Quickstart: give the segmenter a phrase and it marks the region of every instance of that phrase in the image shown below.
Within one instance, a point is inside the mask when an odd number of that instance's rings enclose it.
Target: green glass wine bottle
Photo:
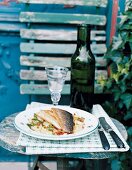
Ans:
[[[93,104],[94,88],[95,70],[95,60],[94,56],[91,51],[90,44],[90,26],[84,24],[78,26],[77,42],[77,46],[76,50],[71,59],[71,95],[70,106],[72,107],[81,109],[86,111],[91,112],[91,111]]]

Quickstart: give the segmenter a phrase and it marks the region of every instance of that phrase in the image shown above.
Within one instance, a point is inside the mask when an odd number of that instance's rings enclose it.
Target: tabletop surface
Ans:
[[[21,154],[25,154],[24,149],[24,147],[16,145],[16,140],[17,142],[20,132],[15,128],[14,123],[15,116],[19,113],[15,113],[5,118],[0,124],[0,146],[12,152],[16,152]],[[78,158],[91,159],[103,159],[113,157],[113,156],[118,153],[108,152],[93,152],[89,153],[81,153],[63,154],[54,154],[50,155],[50,154],[47,156],[58,157]],[[127,139],[127,132],[124,126],[118,121],[112,118],[113,123],[115,124],[118,129],[125,140]]]

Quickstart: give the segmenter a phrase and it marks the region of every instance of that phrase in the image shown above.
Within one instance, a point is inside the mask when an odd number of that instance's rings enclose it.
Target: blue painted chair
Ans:
[[[104,79],[107,79],[106,61],[102,58],[107,49],[106,40],[106,26],[108,22],[106,16],[106,12],[108,8],[107,0],[103,0],[99,1],[96,0],[92,1],[66,1],[44,1],[44,5],[42,0],[38,1],[33,0],[29,1],[20,0],[20,2],[24,2],[26,6],[26,11],[20,12],[20,22],[25,23],[25,28],[20,30],[20,34],[22,39],[20,46],[21,54],[20,59],[20,63],[23,67],[20,72],[20,79],[24,80],[20,87],[21,94],[40,95],[45,95],[49,93],[46,82],[46,76],[43,70],[44,70],[45,66],[59,65],[69,67],[70,69],[70,64],[71,56],[74,52],[76,47],[77,29],[77,25],[83,23],[90,24],[92,29],[91,34],[91,48],[95,56],[96,60],[95,93],[102,93],[101,87],[97,81],[101,74]],[[70,80],[70,72],[69,72],[66,83],[63,90],[62,94],[66,95],[70,93],[70,86],[67,82],[71,81]],[[45,12],[47,8],[48,12]]]
[[[74,52],[76,47],[77,29],[77,25],[83,23],[91,25],[91,48],[95,56],[96,62],[95,93],[102,93],[101,87],[98,83],[98,79],[101,75],[105,80],[107,77],[107,62],[102,58],[107,49],[108,42],[106,34],[106,29],[109,22],[107,19],[107,13],[109,10],[108,0],[79,0],[75,1],[71,0],[68,1],[64,0],[24,0],[18,0],[25,4],[25,11],[20,12],[20,22],[25,24],[25,28],[20,30],[21,42],[20,46],[21,54],[20,59],[20,63],[23,67],[20,71],[20,77],[23,81],[20,87],[21,94],[29,95],[34,96],[44,96],[49,95],[49,91],[47,85],[45,70],[45,66],[61,65],[70,68],[70,64],[71,56]],[[53,155],[58,160],[58,169],[62,170],[67,169],[69,159],[66,155],[62,155],[60,159],[58,155]],[[69,71],[64,89],[62,92],[63,95],[70,95],[70,71]],[[38,155],[32,169],[42,168],[41,159]],[[72,160],[74,159],[78,160],[87,155],[72,155]],[[49,156],[43,156],[44,159],[50,159]],[[84,165],[84,161],[82,160],[80,166]]]

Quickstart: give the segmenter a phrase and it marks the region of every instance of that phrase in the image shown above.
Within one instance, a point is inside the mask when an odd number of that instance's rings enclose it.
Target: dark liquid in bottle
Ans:
[[[71,107],[73,107],[88,111],[90,112],[92,108],[93,104],[94,86],[95,67],[95,60],[93,55],[90,49],[90,45],[86,45],[88,39],[87,37],[83,39],[87,41],[79,41],[79,45],[78,45],[76,50],[72,57],[71,62]],[[87,27],[85,27],[83,31],[83,29],[81,30],[82,32],[87,30]],[[88,31],[88,35],[87,33],[86,36],[90,36]],[[85,35],[84,33],[77,35]],[[80,39],[80,37],[77,38]],[[88,43],[90,43],[89,41]]]

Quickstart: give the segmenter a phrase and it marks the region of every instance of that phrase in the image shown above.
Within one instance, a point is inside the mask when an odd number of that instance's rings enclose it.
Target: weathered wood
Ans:
[[[20,64],[24,66],[38,67],[42,67],[58,65],[58,62],[60,66],[69,67],[71,66],[71,58],[69,57],[56,57],[58,58],[54,57],[47,57],[31,56],[21,56],[20,59]],[[107,64],[105,59],[102,57],[95,57],[96,61],[96,66],[106,67]],[[50,59],[50,63],[49,61]]]
[[[20,30],[23,26],[23,24],[15,22],[15,23],[12,22],[8,23],[4,23],[0,22],[0,31],[14,32],[20,32]]]
[[[50,95],[50,92],[48,88],[48,85],[38,84],[21,84],[20,86],[20,90],[21,94],[31,94],[42,95],[46,94],[44,95]],[[63,90],[62,91],[62,95],[69,95],[70,93],[70,84],[64,84]],[[95,90],[94,90],[96,94],[104,92],[102,90],[102,88],[99,84],[95,84]]]
[[[12,22],[18,22],[19,20],[19,15],[13,14],[1,14],[0,12],[0,21],[4,21],[5,23],[5,21]]]
[[[81,24],[98,25],[105,25],[106,23],[106,16],[101,15],[89,14],[75,14],[59,13],[48,13],[32,12],[21,12],[20,15],[20,21],[23,22],[27,22],[40,23],[44,23],[61,24]]]
[[[102,57],[95,57],[96,63],[96,67],[106,67],[107,66],[107,62],[106,59],[105,59]]]
[[[40,70],[42,71],[38,70],[21,70],[20,73],[20,78],[26,80],[34,80],[43,81],[47,81],[47,78],[45,70]],[[66,82],[68,80],[70,80],[70,70],[67,74],[66,78]]]
[[[58,4],[73,5],[88,5],[93,6],[106,7],[107,3],[108,0],[18,0],[18,2],[27,3],[33,3],[37,4],[35,3],[40,4],[38,3],[43,4]]]
[[[50,29],[50,28],[48,29],[21,29],[20,34],[21,37],[26,39],[43,40],[56,40],[60,41],[58,40],[72,41],[76,41],[77,39],[77,31],[75,30],[58,29],[54,28]],[[105,31],[101,31],[101,30],[99,31],[91,31],[91,41],[104,41],[106,40]]]
[[[52,54],[72,54],[74,53],[76,48],[76,44],[61,44],[45,43],[24,43],[24,42],[20,44],[20,46],[21,52],[34,53],[43,54],[43,53],[47,54],[51,53]],[[106,45],[104,44],[91,44],[91,49],[94,54],[104,54],[106,51]]]
[[[43,81],[47,81],[47,77],[45,71],[46,70],[21,70],[20,73],[20,78],[24,80],[30,80]],[[107,71],[105,70],[95,70],[95,80],[97,80],[100,75],[104,77],[106,80],[107,76]],[[69,71],[66,78],[66,82],[68,79],[70,82],[70,71]]]
[[[20,86],[20,90],[21,94],[33,94],[44,95],[42,94],[49,95],[50,93],[50,92],[48,88],[48,85],[44,84],[21,84]],[[63,88],[62,94],[66,95],[69,94],[70,94],[70,85],[65,84]]]
[[[35,12],[20,12],[20,22],[31,23],[31,28],[21,29],[20,34],[21,38],[27,41],[20,44],[20,49],[22,53],[27,53],[20,56],[20,63],[22,66],[26,66],[30,67],[27,70],[23,68],[20,72],[20,78],[24,80],[29,80],[28,84],[23,84],[19,87],[22,94],[50,94],[50,93],[46,84],[43,84],[47,79],[44,69],[45,66],[51,66],[58,65],[68,67],[70,68],[71,64],[71,56],[75,51],[76,47],[77,35],[77,27],[74,26],[80,24],[85,24],[102,26],[106,26],[106,16],[102,15],[90,14],[83,14],[61,13],[57,13]],[[102,67],[106,67],[106,60],[101,57],[107,50],[105,42],[106,40],[106,34],[104,30],[95,31],[91,30],[91,49],[95,56],[96,61],[95,84],[95,93],[102,93],[102,87],[96,83],[100,75],[107,79],[107,71],[102,69]],[[75,0],[77,1],[69,0],[19,0],[19,2],[27,3],[44,4],[52,4],[77,5],[85,5],[101,7],[107,7],[107,0]],[[70,94],[70,84],[65,84],[62,94]],[[65,81],[70,81],[70,70]],[[71,26],[67,29],[67,27],[64,27],[64,24]],[[101,66],[101,71],[96,69]],[[37,80],[40,84],[35,84]],[[41,70],[37,69],[38,66]],[[32,28],[32,25],[36,26]],[[39,25],[41,22],[41,26]],[[46,42],[48,39],[48,43]]]
[[[20,64],[23,65],[27,66],[40,67],[44,67],[49,66],[49,67],[51,66],[58,65],[58,62],[60,66],[69,67],[70,67],[71,63],[71,59],[67,57],[63,58],[65,57],[57,57],[59,58],[53,57],[47,57],[31,56],[21,56],[20,59]]]

